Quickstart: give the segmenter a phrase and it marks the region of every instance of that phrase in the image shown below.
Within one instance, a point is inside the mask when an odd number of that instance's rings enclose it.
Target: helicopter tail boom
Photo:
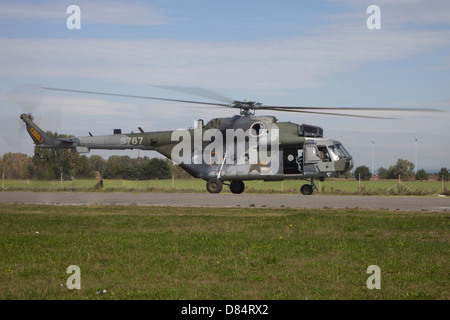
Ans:
[[[27,131],[36,146],[40,148],[65,148],[63,149],[72,148],[76,148],[79,153],[89,152],[78,148],[77,138],[52,138],[47,134],[38,126],[34,123],[31,114],[21,114],[20,118],[25,122]]]
[[[21,114],[20,118],[25,122],[27,131],[36,146],[40,148],[68,149],[72,148],[79,153],[89,153],[91,149],[123,150],[128,149],[156,150],[157,142],[159,138],[163,142],[170,138],[170,134],[168,135],[163,132],[132,134],[122,134],[120,131],[111,135],[91,136],[83,137],[72,137],[52,138],[33,122],[32,114]],[[160,151],[164,154],[164,150]]]

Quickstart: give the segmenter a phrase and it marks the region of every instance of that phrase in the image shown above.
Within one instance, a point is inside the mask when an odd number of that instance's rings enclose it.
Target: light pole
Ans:
[[[371,140],[372,146],[372,178],[374,175],[374,147],[375,141],[373,140]]]
[[[415,140],[415,171],[414,169],[415,173],[416,175],[417,173],[417,140],[418,142],[417,136],[414,136]]]

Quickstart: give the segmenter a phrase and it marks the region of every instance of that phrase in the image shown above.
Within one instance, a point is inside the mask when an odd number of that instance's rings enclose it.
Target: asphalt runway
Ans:
[[[409,196],[401,197],[361,196],[338,196],[312,195],[308,196],[298,195],[258,194],[242,194],[238,195],[225,193],[221,194],[191,193],[130,193],[58,192],[54,193],[40,192],[0,192],[0,203],[19,204],[75,205],[133,205],[199,207],[234,207],[301,208],[348,208],[381,209],[408,211],[450,212],[450,197],[417,197]]]

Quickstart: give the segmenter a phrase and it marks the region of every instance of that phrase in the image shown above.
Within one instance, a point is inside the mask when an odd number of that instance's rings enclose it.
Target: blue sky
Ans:
[[[116,98],[43,92],[39,99],[34,97],[36,91],[26,84],[184,99],[198,98],[157,88],[150,85],[192,86],[211,89],[233,99],[252,99],[268,105],[365,107],[429,107],[450,111],[450,2],[446,0],[389,0],[257,1],[199,1],[195,0],[115,1],[1,1],[0,5],[0,107],[2,111],[0,152],[23,152],[31,155],[33,151],[31,140],[20,132],[21,126],[18,116],[22,111],[33,111],[37,121],[44,129],[82,136],[88,133],[107,134],[114,128],[121,128],[127,132],[142,127],[146,130],[166,130],[193,126],[193,120],[235,115],[233,110]],[[341,141],[355,158],[355,164],[371,166],[371,140],[375,141],[374,149],[375,167],[389,167],[400,157],[414,162],[414,136],[418,137],[418,167],[429,169],[450,168],[450,113],[404,113],[401,120],[379,120],[282,113],[274,113],[280,121],[315,124],[324,127],[325,135]],[[377,4],[381,10],[381,30],[369,30],[366,26],[367,6]],[[74,4],[81,8],[81,30],[70,30],[66,27],[67,7]],[[31,102],[19,102],[11,98],[11,91],[34,95]],[[92,152],[107,157],[113,153],[137,156],[137,151]],[[399,113],[363,112],[368,115],[399,115]]]

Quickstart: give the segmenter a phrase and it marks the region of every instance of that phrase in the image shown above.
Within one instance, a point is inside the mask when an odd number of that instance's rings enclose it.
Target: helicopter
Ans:
[[[351,171],[354,165],[353,158],[340,141],[330,138],[325,138],[321,127],[303,123],[281,122],[273,115],[256,116],[256,111],[273,111],[307,113],[367,118],[390,119],[386,117],[367,116],[333,112],[339,110],[356,110],[371,111],[375,110],[420,111],[440,111],[427,108],[361,108],[266,106],[261,103],[248,100],[232,100],[205,88],[201,93],[180,87],[160,86],[166,88],[220,100],[218,103],[210,102],[174,99],[46,87],[40,87],[46,90],[84,94],[113,96],[226,107],[240,110],[239,114],[230,117],[210,119],[206,124],[201,118],[194,123],[194,128],[163,131],[146,132],[139,126],[139,133],[122,133],[121,129],[114,129],[113,134],[93,136],[58,138],[51,138],[35,123],[32,115],[24,113],[19,116],[26,125],[26,129],[37,148],[72,149],[79,153],[89,153],[92,149],[115,150],[135,149],[155,151],[177,164],[192,176],[206,181],[206,188],[209,193],[216,194],[222,191],[224,185],[228,185],[232,194],[242,194],[245,189],[245,181],[253,180],[272,181],[281,181],[287,179],[295,179],[309,181],[301,186],[300,191],[302,195],[311,195],[316,187],[314,180],[323,181],[327,178],[340,177]]]

